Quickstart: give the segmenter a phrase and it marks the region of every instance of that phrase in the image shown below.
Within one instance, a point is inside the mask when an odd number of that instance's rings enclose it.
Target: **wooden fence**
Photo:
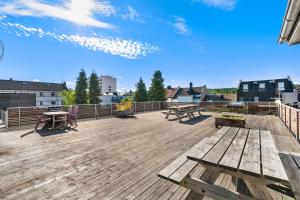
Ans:
[[[199,106],[206,111],[213,112],[235,112],[247,114],[253,114],[270,113],[274,113],[274,109],[266,108],[259,108],[258,105],[276,105],[275,103],[269,102],[246,102],[240,107],[235,106],[229,102],[201,102]],[[6,128],[11,127],[33,124],[36,122],[36,117],[34,111],[35,107],[15,107],[13,108],[8,108],[5,115],[5,124]],[[116,104],[103,105],[97,104],[85,104],[83,105],[79,105],[78,115],[78,119],[93,118],[99,118],[113,116],[116,108]],[[192,104],[190,103],[161,102],[153,101],[149,102],[137,102],[133,104],[134,113],[163,110],[169,106],[187,104]],[[62,110],[68,111],[69,107],[67,106],[62,106]],[[41,108],[41,111],[46,111],[48,108]],[[275,110],[277,111],[277,107]]]
[[[35,107],[15,107],[13,108],[8,108],[6,112],[6,128],[32,124],[36,123]],[[85,104],[83,105],[79,105],[78,114],[78,119],[93,118],[99,118],[113,116],[116,108],[116,104],[103,105],[97,104]],[[166,109],[166,102],[150,101],[152,102],[138,102],[133,104],[134,113],[163,110]],[[62,110],[67,111],[69,110],[69,106],[62,106]],[[47,108],[41,108],[42,113],[43,112],[47,111]]]
[[[299,135],[300,129],[300,110],[283,104],[282,103],[278,103],[278,109],[279,117],[286,126],[293,134],[297,139],[300,143]]]

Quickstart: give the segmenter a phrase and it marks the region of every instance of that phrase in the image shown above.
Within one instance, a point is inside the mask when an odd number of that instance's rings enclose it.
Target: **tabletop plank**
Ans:
[[[203,158],[202,161],[210,163],[210,164],[217,165],[228,148],[237,134],[240,128],[232,127],[218,142]]]
[[[68,114],[68,112],[62,111],[59,111],[55,112],[43,112],[43,114],[48,115],[64,115]]]
[[[248,138],[243,152],[239,168],[239,170],[247,174],[254,175],[252,176],[260,177],[261,173],[260,160],[260,141],[259,130],[250,129],[248,136]]]
[[[244,146],[245,146],[249,131],[249,129],[247,129],[241,128],[230,146],[225,154],[219,163],[220,166],[226,168],[233,170],[237,170],[238,166],[240,162],[241,156],[243,152]]]
[[[230,129],[230,127],[223,127],[223,128],[217,131],[216,133],[209,137],[207,137],[202,140],[197,144],[196,148],[193,148],[187,152],[187,155],[188,159],[194,160],[197,161],[201,161],[204,155],[211,150],[212,147],[224,136],[225,136]]]
[[[288,182],[288,179],[282,163],[281,161],[270,131],[265,131],[261,130],[260,132],[261,142],[261,146],[262,166],[262,170],[264,178],[265,178],[276,181],[283,181]]]

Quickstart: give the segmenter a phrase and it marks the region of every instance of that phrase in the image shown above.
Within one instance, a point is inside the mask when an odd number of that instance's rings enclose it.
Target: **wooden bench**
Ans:
[[[291,187],[294,193],[295,197],[296,200],[300,200],[300,154],[298,153],[288,152],[290,153],[279,153],[279,155],[281,159],[286,172],[290,182]]]

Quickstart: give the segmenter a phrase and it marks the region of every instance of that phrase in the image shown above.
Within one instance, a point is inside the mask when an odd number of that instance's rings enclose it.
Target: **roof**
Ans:
[[[292,45],[300,43],[300,0],[289,0],[288,3],[281,31],[279,38],[279,43],[283,43],[285,42],[289,44],[290,45]]]
[[[205,86],[201,86],[203,87],[193,87],[191,92],[190,88],[181,88],[181,90],[178,95],[183,96],[196,95],[203,94],[205,89]]]
[[[178,89],[179,88],[173,88],[169,89],[166,89],[166,97],[168,98],[172,98],[175,94]]]
[[[242,83],[249,82],[263,82],[270,81],[287,80],[291,81],[292,80],[288,77],[289,78],[281,78],[273,79],[259,80],[254,80],[250,81],[252,80],[248,80],[242,81],[244,80],[239,81]]]
[[[68,89],[63,85],[65,84],[53,83],[40,82],[26,81],[7,80],[0,80],[0,90],[15,90],[34,91],[61,91],[65,89]]]

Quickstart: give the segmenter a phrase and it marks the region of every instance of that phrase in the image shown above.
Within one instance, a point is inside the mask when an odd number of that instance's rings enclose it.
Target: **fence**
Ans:
[[[241,105],[243,106],[237,106],[229,102],[201,102],[200,107],[206,111],[213,112],[234,112],[248,114],[268,113],[272,113],[277,112],[277,108],[273,109],[269,108],[259,108],[258,104],[259,105],[277,105],[272,102],[246,102]],[[5,116],[6,127],[12,127],[33,124],[36,122],[36,118],[34,108],[36,107],[16,107],[12,108],[8,108]],[[93,118],[97,118],[113,116],[116,108],[116,104],[103,105],[97,104],[85,104],[83,105],[79,105],[78,115],[78,119]],[[164,110],[169,106],[187,104],[192,104],[188,102],[186,103],[164,102],[152,101],[150,102],[137,102],[133,104],[134,113],[138,113],[142,112]],[[68,111],[69,107],[67,106],[62,106],[63,111]],[[41,108],[41,111],[46,111],[48,108]]]
[[[6,112],[6,118],[5,120],[6,124],[6,128],[32,124],[36,123],[35,107],[16,107],[12,108],[8,108]],[[93,118],[97,118],[113,116],[116,108],[116,104],[101,105],[99,104],[85,104],[79,105],[78,114],[78,119]],[[166,102],[150,101],[152,102],[139,102],[133,103],[133,109],[134,113],[153,111],[162,110],[166,108]],[[62,110],[67,111],[69,110],[69,106],[62,106]],[[41,112],[47,111],[47,108],[40,108]]]
[[[300,141],[299,137],[300,125],[299,120],[300,122],[300,110],[283,104],[281,103],[277,103],[278,107],[279,117],[286,126],[293,134],[297,139],[299,141]]]

